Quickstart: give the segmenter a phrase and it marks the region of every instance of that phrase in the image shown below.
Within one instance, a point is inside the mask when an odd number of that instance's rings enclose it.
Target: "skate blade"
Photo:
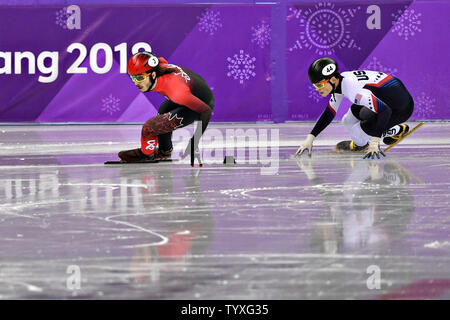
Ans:
[[[343,154],[350,155],[352,154],[357,155],[364,154],[364,152],[362,151],[353,151],[331,150],[325,150],[324,153],[327,154]]]
[[[400,139],[398,140],[392,144],[387,148],[383,151],[385,152],[389,151],[392,148],[399,143],[416,130],[421,127],[424,123],[425,122],[421,122],[413,128]]]
[[[113,161],[107,161],[103,163],[106,165],[121,165],[140,164],[147,164],[151,163],[168,162],[174,162],[179,161],[176,159],[161,159],[157,160],[144,160],[137,162],[131,162]]]
[[[358,151],[348,150],[337,149],[336,145],[334,149],[335,150],[326,150],[325,153],[332,154],[361,154],[366,152],[363,150]]]

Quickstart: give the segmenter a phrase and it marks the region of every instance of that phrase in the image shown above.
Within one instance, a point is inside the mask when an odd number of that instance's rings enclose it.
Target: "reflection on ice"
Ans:
[[[33,150],[8,154],[8,149],[1,150],[0,165],[1,180],[0,189],[0,297],[5,298],[48,298],[229,299],[261,299],[374,298],[395,296],[400,288],[412,288],[420,297],[420,287],[414,285],[432,279],[450,278],[449,238],[448,191],[449,142],[441,137],[448,126],[427,124],[416,139],[428,139],[426,151],[410,137],[387,154],[387,159],[367,161],[356,155],[326,153],[332,148],[332,140],[318,140],[312,158],[291,159],[300,138],[308,129],[308,125],[267,125],[280,131],[278,173],[267,175],[261,174],[261,164],[238,162],[233,168],[204,160],[205,167],[192,169],[187,163],[166,163],[154,165],[104,166],[103,162],[115,156],[118,150],[134,146],[135,126],[72,127],[68,130],[57,127],[47,131],[39,127],[6,127],[2,134],[4,146],[12,147],[26,137]],[[366,285],[370,265],[381,269],[380,289],[370,290]],[[68,272],[68,266],[79,266],[79,289],[69,289],[66,281],[77,281],[75,274]],[[345,133],[339,127],[331,127],[330,132],[337,142]],[[440,288],[435,298],[445,297],[446,291]],[[60,152],[65,145],[75,147],[69,152]],[[215,125],[224,132],[231,125]],[[84,147],[91,142],[100,149]],[[45,145],[45,152],[39,149],[40,144]]]
[[[352,159],[346,164],[353,169],[345,180],[338,188],[333,184],[327,184],[325,176],[320,175],[320,167],[315,169],[312,160],[308,158],[297,159],[298,166],[305,174],[322,198],[327,207],[327,212],[320,215],[319,221],[315,222],[311,236],[311,249],[315,252],[331,254],[346,252],[352,252],[369,247],[385,245],[390,246],[401,237],[415,210],[414,198],[406,187],[414,177],[411,173],[397,162],[392,160],[380,161],[364,161]]]

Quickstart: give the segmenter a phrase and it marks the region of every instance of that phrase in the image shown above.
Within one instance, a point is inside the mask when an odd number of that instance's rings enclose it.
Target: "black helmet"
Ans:
[[[333,77],[333,76],[338,77],[339,75],[337,62],[332,59],[327,57],[323,57],[314,61],[310,66],[308,72],[308,76],[311,83],[317,83],[325,79],[329,79]]]

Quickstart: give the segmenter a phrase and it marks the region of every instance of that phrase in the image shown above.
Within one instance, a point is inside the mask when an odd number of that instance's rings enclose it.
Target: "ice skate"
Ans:
[[[171,156],[173,148],[169,151],[162,151],[158,149],[160,148],[156,148],[155,153],[152,155],[154,160],[169,160]]]
[[[387,145],[391,145],[397,141],[401,140],[409,131],[409,126],[406,124],[401,124],[400,127],[401,128],[400,132],[396,135],[390,137],[386,137],[383,139],[383,143]]]
[[[172,150],[168,151],[160,151],[157,147],[154,153],[150,155],[146,155],[142,152],[140,148],[129,150],[119,152],[118,156],[121,160],[121,162],[126,163],[152,162],[166,161],[171,159]]]
[[[118,155],[122,162],[130,163],[134,163],[148,161],[154,160],[154,156],[156,152],[149,156],[144,154],[139,147],[136,149],[128,150],[119,152]]]
[[[359,146],[355,144],[353,140],[349,140],[345,141],[342,141],[337,144],[335,148],[336,151],[339,152],[364,152],[368,146],[368,142],[367,144],[363,146]]]

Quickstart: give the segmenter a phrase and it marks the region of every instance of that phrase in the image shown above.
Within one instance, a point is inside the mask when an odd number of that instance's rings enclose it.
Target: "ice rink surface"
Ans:
[[[103,161],[118,160],[117,151],[138,147],[141,125],[0,126],[0,299],[359,299],[450,299],[450,123],[427,123],[387,153],[383,160],[363,160],[361,154],[338,154],[331,151],[337,142],[348,139],[341,124],[333,124],[316,139],[312,157],[290,158],[314,124],[287,123],[283,124],[212,124],[205,135],[202,147],[204,166],[191,168],[187,160],[169,163],[105,166]],[[174,132],[175,158],[179,158],[189,136],[187,128]],[[233,153],[237,160],[236,166],[224,166],[220,160]],[[229,139],[243,134],[249,139],[233,142]]]

